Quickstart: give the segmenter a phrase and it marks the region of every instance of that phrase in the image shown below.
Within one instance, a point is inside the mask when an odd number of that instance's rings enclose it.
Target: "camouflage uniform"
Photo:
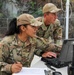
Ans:
[[[17,37],[16,34],[12,36],[8,36],[4,38],[3,39],[0,43],[0,72],[1,70],[0,75],[11,75],[11,67],[14,62],[13,61],[15,60],[21,62],[24,67],[29,67],[34,56],[34,54],[39,55],[37,56],[41,56],[42,53],[47,49],[48,45],[47,41],[41,38],[27,38],[29,39],[25,42],[20,41]]]
[[[60,22],[57,18],[54,24],[46,25],[48,26],[45,25],[43,20],[45,19],[42,17],[38,17],[37,20],[42,22],[44,24],[40,26],[37,32],[37,34],[40,38],[41,37],[45,38],[49,40],[49,42],[53,42],[58,45],[62,45],[62,27],[60,26]]]

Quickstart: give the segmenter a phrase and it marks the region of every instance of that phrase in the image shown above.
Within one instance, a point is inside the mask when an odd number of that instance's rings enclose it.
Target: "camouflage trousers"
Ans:
[[[1,72],[0,70],[0,75],[12,75],[12,74],[4,72]]]

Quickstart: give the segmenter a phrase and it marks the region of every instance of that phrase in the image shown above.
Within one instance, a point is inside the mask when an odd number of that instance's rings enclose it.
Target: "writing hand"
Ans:
[[[20,72],[22,68],[22,64],[19,62],[13,64],[12,65],[11,69],[12,73],[16,73]]]

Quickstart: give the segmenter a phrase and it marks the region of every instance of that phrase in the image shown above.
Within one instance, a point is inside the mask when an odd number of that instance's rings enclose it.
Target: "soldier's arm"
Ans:
[[[54,32],[55,34],[54,33],[55,37],[53,38],[58,39],[62,39],[62,27],[60,26],[58,26]]]
[[[36,38],[36,45],[35,54],[39,56],[42,56],[43,53],[47,51],[47,49],[49,46],[48,42],[44,39],[42,38]]]
[[[7,45],[0,44],[0,71],[2,72],[11,73],[11,68],[12,64],[7,64],[9,63],[5,62],[8,58],[9,54],[9,49]]]
[[[62,28],[61,27],[57,27],[59,28],[55,31],[55,34],[54,43],[57,45],[56,48],[57,46],[62,47],[63,40],[62,39]]]
[[[58,45],[58,46],[62,45],[62,34],[63,32],[62,31],[63,29],[61,25],[60,26],[60,22],[57,18],[56,20],[55,23],[54,27],[55,25],[54,29],[55,28],[53,35],[55,36],[53,36],[54,38],[54,43]]]
[[[48,48],[50,48],[50,44],[43,38],[39,39],[37,39],[37,47],[35,51],[35,54],[39,56],[45,57],[49,57],[53,56],[56,57],[56,54],[53,52],[49,50],[52,50]]]

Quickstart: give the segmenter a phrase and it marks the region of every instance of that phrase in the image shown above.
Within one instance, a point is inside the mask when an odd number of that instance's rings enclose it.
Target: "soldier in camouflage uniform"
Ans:
[[[12,75],[14,73],[20,72],[22,68],[22,66],[25,67],[30,67],[31,62],[34,56],[34,54],[38,55],[39,56],[45,57],[49,57],[53,56],[56,57],[56,54],[52,52],[47,52],[48,50],[49,45],[46,39],[45,41],[44,39],[37,36],[36,37],[36,32],[38,29],[38,28],[42,23],[36,20],[32,15],[28,14],[23,14],[19,16],[20,17],[15,18],[11,21],[9,25],[9,29],[7,33],[6,34],[6,35],[0,43],[0,75]]]
[[[56,50],[59,50],[60,46],[61,48],[62,42],[62,27],[60,26],[60,22],[57,18],[57,12],[61,10],[62,9],[57,8],[54,4],[50,3],[46,3],[48,4],[45,4],[43,8],[43,13],[44,15],[45,16],[36,18],[37,20],[42,22],[44,24],[40,26],[37,32],[37,35],[41,37],[43,37],[49,40],[50,44],[52,41],[53,45],[52,47],[54,47],[53,51],[54,49]],[[54,48],[58,48],[56,49]]]

